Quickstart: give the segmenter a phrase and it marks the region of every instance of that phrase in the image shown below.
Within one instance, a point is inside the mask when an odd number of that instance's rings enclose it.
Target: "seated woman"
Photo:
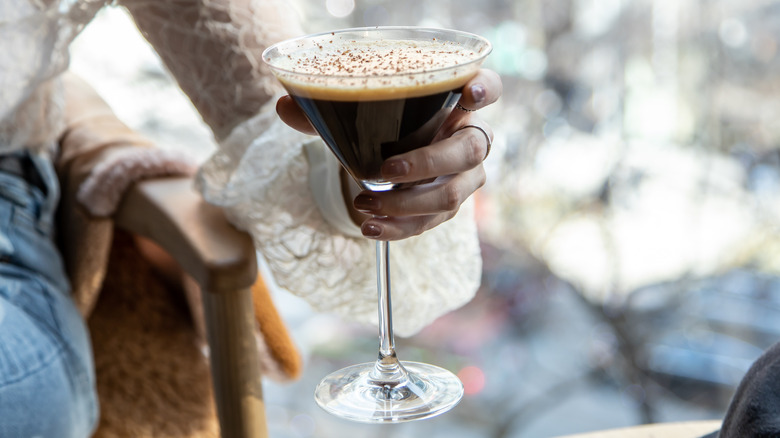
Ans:
[[[424,233],[397,246],[395,265],[414,288],[399,287],[399,302],[407,302],[408,308],[398,307],[398,334],[414,333],[436,316],[469,300],[478,285],[480,270],[479,250],[467,200],[485,181],[482,161],[489,145],[477,129],[458,129],[469,123],[491,130],[471,112],[454,112],[435,144],[403,157],[411,170],[396,181],[436,180],[423,189],[384,194],[354,193],[340,183],[318,202],[309,188],[339,182],[337,167],[318,169],[308,165],[321,151],[320,146],[276,121],[273,106],[287,123],[302,132],[311,132],[297,108],[286,98],[275,101],[281,90],[259,59],[262,49],[274,41],[304,33],[285,1],[220,0],[150,2],[142,0],[125,0],[118,2],[129,10],[139,27],[212,130],[221,148],[200,173],[200,186],[206,199],[223,206],[236,223],[250,230],[280,285],[309,299],[317,307],[364,321],[374,320],[373,277],[370,266],[374,248],[364,238],[398,240]],[[61,256],[53,243],[53,220],[60,193],[52,162],[59,156],[58,141],[66,127],[62,74],[68,67],[68,44],[109,0],[6,0],[1,7],[0,34],[6,48],[0,55],[0,436],[86,437],[94,429],[98,413],[89,341],[81,314],[70,296],[70,287]],[[95,216],[110,217],[125,186],[102,184],[113,168],[152,159],[150,154],[111,153],[111,144],[100,150],[82,184],[78,200]],[[464,88],[463,107],[476,110],[495,101],[502,91],[497,74],[484,70]],[[157,164],[134,175],[134,179],[187,168],[187,163],[161,152]],[[364,219],[361,211],[384,217]],[[259,212],[258,201],[269,202]]]

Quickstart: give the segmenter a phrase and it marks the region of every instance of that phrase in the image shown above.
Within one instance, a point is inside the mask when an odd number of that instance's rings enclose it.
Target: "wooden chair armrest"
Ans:
[[[193,187],[191,178],[176,177],[143,181],[135,184],[128,190],[115,215],[115,225],[150,239],[163,249],[200,285],[207,336],[210,349],[209,357],[215,401],[220,424],[221,436],[228,438],[268,438],[264,407],[258,351],[256,347],[252,287],[257,277],[256,253],[250,236],[231,226],[220,209],[205,202]]]
[[[150,239],[166,250],[203,289],[212,292],[228,292],[252,286],[257,277],[257,261],[254,247],[250,236],[232,226],[218,207],[206,203],[193,187],[191,177],[171,177],[141,181],[129,188],[115,215],[115,225]]]

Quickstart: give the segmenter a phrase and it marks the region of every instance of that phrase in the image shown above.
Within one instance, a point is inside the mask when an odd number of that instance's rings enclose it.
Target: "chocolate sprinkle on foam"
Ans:
[[[433,39],[429,41],[419,40],[382,40],[364,41],[325,39],[308,48],[303,48],[272,60],[277,76],[290,91],[305,95],[325,97],[338,100],[371,98],[390,98],[415,94],[420,95],[461,86],[476,73],[479,66],[469,62],[480,57],[479,53],[454,43]]]

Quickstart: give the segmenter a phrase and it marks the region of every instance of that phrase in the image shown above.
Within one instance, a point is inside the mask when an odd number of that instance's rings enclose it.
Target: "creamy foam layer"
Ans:
[[[364,41],[334,39],[321,39],[311,47],[305,47],[276,57],[271,62],[279,79],[291,93],[310,98],[332,100],[377,100],[416,97],[460,88],[478,71],[479,63],[474,61],[480,58],[482,54],[454,43],[436,40],[384,40]]]

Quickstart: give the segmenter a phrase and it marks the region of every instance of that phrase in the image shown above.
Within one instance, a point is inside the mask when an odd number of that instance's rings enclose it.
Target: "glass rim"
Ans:
[[[492,45],[488,39],[474,33],[452,29],[421,26],[371,26],[369,27],[362,27],[346,28],[309,34],[288,39],[275,43],[264,50],[261,56],[262,61],[273,70],[286,74],[305,77],[324,77],[353,79],[358,80],[376,78],[387,78],[397,76],[427,74],[434,74],[454,69],[466,67],[483,62],[492,51]],[[354,32],[402,31],[407,30],[423,33],[442,32],[476,40],[484,44],[484,48],[475,58],[463,63],[419,71],[392,73],[394,74],[362,75],[347,75],[306,73],[279,67],[273,65],[268,56],[269,52],[282,46],[296,42],[331,35],[335,35]]]

